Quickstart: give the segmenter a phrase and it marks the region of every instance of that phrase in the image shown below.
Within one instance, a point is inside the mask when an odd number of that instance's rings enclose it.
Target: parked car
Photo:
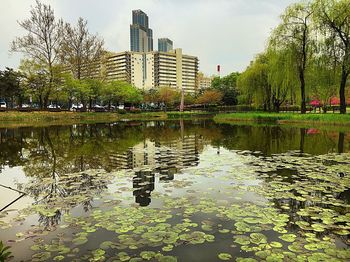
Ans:
[[[2,101],[0,101],[0,108],[7,108],[7,106],[6,102]]]
[[[111,111],[114,111],[116,107],[114,105],[110,105],[110,107],[107,105],[106,105],[103,107],[107,110],[109,110],[109,107]]]
[[[56,105],[50,104],[48,107],[48,109],[60,109],[62,108],[58,105]]]
[[[103,106],[96,104],[92,106],[92,109],[96,108],[100,109],[105,108]]]
[[[83,104],[72,104],[71,109],[70,107],[70,111],[75,111],[83,108]]]
[[[105,107],[104,107],[100,105],[96,104],[92,106],[91,109],[92,110],[94,110],[96,112],[104,112],[106,110]]]

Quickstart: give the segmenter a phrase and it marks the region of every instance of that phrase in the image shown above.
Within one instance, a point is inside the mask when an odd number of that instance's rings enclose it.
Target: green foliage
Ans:
[[[300,103],[301,112],[306,113],[306,102],[311,99],[318,99],[322,101],[325,110],[331,97],[337,95],[336,86],[340,83],[339,96],[341,101],[341,112],[345,112],[344,106],[347,77],[350,73],[350,18],[350,5],[348,1],[338,0],[316,0],[312,1],[303,1],[289,5],[281,16],[280,24],[273,30],[266,49],[264,53],[258,56],[242,74],[238,82],[240,92],[239,103],[254,104],[268,111],[277,111],[284,104],[289,106]]]
[[[222,101],[225,105],[236,105],[238,100],[237,99],[238,94],[237,87],[237,81],[240,75],[240,73],[238,72],[234,72],[222,78],[218,77],[215,77],[212,81],[212,88],[219,91],[223,94]]]
[[[101,92],[102,96],[102,100],[106,101],[110,104],[111,102],[118,103],[124,102],[125,103],[137,104],[141,102],[143,99],[141,92],[135,87],[125,82],[119,81],[113,81],[113,82],[103,85]]]
[[[18,103],[22,102],[23,96],[24,96],[24,92],[22,83],[21,83],[23,78],[21,73],[9,68],[4,69],[6,70],[0,71],[0,99],[5,99],[7,102],[15,100],[16,98]]]
[[[0,261],[3,262],[10,258],[12,253],[9,251],[10,247],[9,246],[5,246],[1,240],[0,242]]]
[[[306,115],[291,113],[278,113],[252,112],[247,113],[241,113],[223,114],[219,114],[214,117],[214,120],[221,123],[225,122],[244,121],[261,122],[284,123],[295,123],[316,124],[329,125],[350,126],[350,115],[346,115],[320,114],[306,114]]]

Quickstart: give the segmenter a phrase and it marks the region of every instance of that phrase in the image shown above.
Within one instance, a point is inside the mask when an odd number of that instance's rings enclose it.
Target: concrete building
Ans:
[[[148,17],[143,11],[139,10],[133,10],[132,13],[132,23],[130,26],[130,50],[136,52],[148,52],[153,51],[153,33],[152,29],[149,28],[149,21]]]
[[[182,49],[176,49],[169,52],[158,52],[154,53],[154,69],[155,73],[154,75],[155,87],[159,87],[166,86],[173,87],[179,89],[183,88],[185,92],[193,93],[197,91],[197,78],[199,61],[197,57],[182,54]]]
[[[92,77],[99,77],[108,81],[118,80],[127,82],[138,88],[145,90],[167,86],[179,89],[183,88],[185,92],[193,93],[197,91],[198,79],[197,80],[198,70],[198,58],[194,56],[184,55],[181,49],[176,49],[169,52],[133,52],[109,53],[98,63],[94,64],[92,71],[94,72]]]
[[[209,77],[204,75],[203,73],[199,72],[198,75],[198,89],[201,90],[205,90],[211,88],[211,84],[212,84],[213,77]]]
[[[170,39],[166,38],[162,38],[158,39],[158,51],[161,52],[168,52],[172,50],[173,50],[173,43]]]

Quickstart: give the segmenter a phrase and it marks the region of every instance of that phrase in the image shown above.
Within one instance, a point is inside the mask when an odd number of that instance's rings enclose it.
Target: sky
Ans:
[[[158,48],[157,39],[165,37],[172,39],[175,48],[182,48],[184,54],[198,56],[200,63],[200,70],[209,76],[215,74],[217,65],[221,64],[221,74],[225,75],[235,71],[242,71],[246,68],[256,55],[264,50],[269,36],[274,27],[280,22],[279,17],[286,7],[296,0],[40,0],[52,6],[57,17],[74,24],[80,16],[87,20],[90,33],[96,33],[104,39],[106,49],[113,52],[120,52],[130,50],[130,33],[129,28],[132,18],[132,9],[142,9],[149,17],[149,27],[153,29],[154,47]],[[7,67],[17,68],[23,55],[9,52],[11,42],[15,37],[24,35],[25,31],[19,27],[18,21],[29,18],[30,7],[35,5],[35,0],[0,0],[1,6],[0,25],[0,69]]]

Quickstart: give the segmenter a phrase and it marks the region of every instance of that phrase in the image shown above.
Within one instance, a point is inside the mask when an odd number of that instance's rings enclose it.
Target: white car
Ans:
[[[47,107],[50,109],[61,109],[61,108],[59,105],[55,105],[51,104]]]
[[[105,108],[103,106],[96,104],[92,106],[93,110],[95,108],[100,109]]]
[[[6,102],[2,101],[0,103],[0,108],[7,108],[7,106]]]
[[[83,105],[81,104],[72,104],[71,109],[70,107],[70,111],[74,111],[78,109],[82,109],[83,107]]]

